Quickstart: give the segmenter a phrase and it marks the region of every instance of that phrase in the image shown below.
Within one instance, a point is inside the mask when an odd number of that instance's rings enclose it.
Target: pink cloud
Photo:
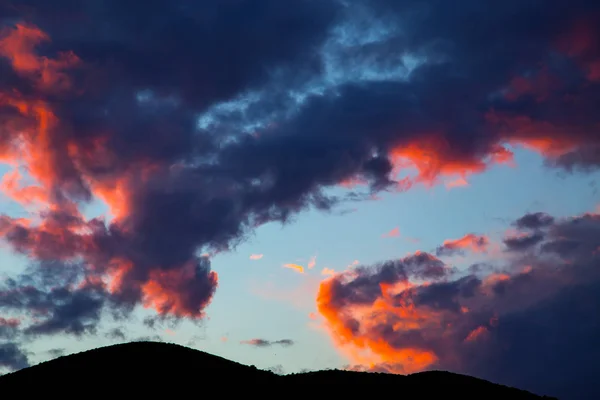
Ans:
[[[400,232],[398,227],[396,227],[389,232],[382,235],[382,237],[387,238],[398,237],[400,236]]]
[[[445,186],[448,189],[463,187],[469,186],[469,182],[463,177],[460,177],[452,181],[447,182]]]

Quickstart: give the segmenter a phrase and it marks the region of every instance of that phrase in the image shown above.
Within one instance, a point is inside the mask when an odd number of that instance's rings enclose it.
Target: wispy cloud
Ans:
[[[249,256],[250,260],[259,260],[263,258],[265,256],[262,254],[253,254]]]
[[[283,267],[289,269],[293,270],[301,274],[304,274],[305,271],[303,266],[298,265],[289,263],[290,264],[284,264]]]
[[[294,345],[294,341],[290,339],[284,339],[273,341],[271,341],[259,338],[254,338],[256,339],[244,340],[239,343],[246,345],[249,345],[257,347],[270,347],[276,345],[287,347],[293,345]]]
[[[387,238],[398,237],[400,236],[400,231],[398,227],[397,227],[382,235],[383,238]]]
[[[467,181],[465,177],[460,177],[456,179],[448,182],[445,185],[447,189],[450,189],[469,186],[469,182]]]

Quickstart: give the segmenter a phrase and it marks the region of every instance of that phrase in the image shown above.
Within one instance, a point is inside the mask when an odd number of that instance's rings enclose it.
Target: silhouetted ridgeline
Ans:
[[[523,391],[460,375],[443,372],[426,372],[408,376],[340,371],[322,371],[282,376],[178,345],[148,342],[135,342],[106,347],[62,357],[0,377],[0,393],[7,394],[13,393],[26,398],[32,395],[42,395],[46,397],[77,398],[104,396],[119,398],[126,396],[157,398],[158,394],[171,396],[180,394],[196,398],[220,396],[227,394],[280,398],[284,396],[296,396],[300,393],[315,396],[343,396],[347,398],[356,398],[368,395],[379,395],[418,396],[425,399],[440,395],[445,397],[482,399],[491,398],[520,400],[545,398]]]

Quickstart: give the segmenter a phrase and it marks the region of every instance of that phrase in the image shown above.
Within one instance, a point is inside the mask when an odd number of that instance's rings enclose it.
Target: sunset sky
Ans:
[[[600,7],[599,1],[481,0],[146,0],[0,0],[0,374],[63,355],[131,340],[159,340],[177,343],[281,373],[336,368],[406,374],[431,369],[444,369],[567,399],[600,398],[600,383],[592,376],[600,367]]]

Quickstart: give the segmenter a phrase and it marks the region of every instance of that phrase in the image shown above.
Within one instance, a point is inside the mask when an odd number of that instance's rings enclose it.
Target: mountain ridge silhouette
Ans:
[[[314,393],[315,389],[327,389],[327,393],[354,398],[366,394],[387,393],[387,389],[399,390],[404,395],[434,396],[439,395],[463,398],[485,398],[495,396],[513,399],[556,399],[552,397],[536,395],[523,390],[512,388],[469,376],[440,371],[430,371],[407,375],[331,370],[281,375],[232,361],[225,358],[176,344],[155,342],[132,342],[107,346],[59,357],[0,377],[0,390],[4,393],[16,391],[21,395],[59,395],[63,398],[80,398],[84,393],[109,396],[131,394],[155,397],[162,391],[168,392],[172,395],[178,391],[197,387],[206,390],[208,386],[216,386],[219,394],[238,393],[244,390],[259,389],[263,391],[262,397],[280,397],[279,389],[291,390],[290,394]],[[273,389],[273,393],[263,392],[268,387]]]

